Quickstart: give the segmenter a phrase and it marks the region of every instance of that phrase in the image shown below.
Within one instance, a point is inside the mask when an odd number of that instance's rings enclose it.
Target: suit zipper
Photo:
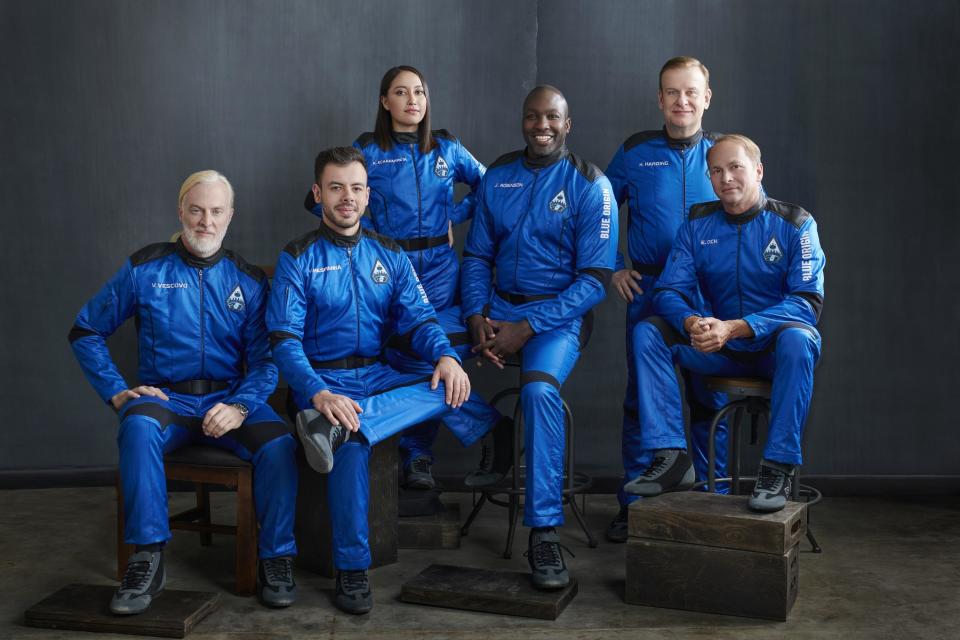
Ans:
[[[530,196],[528,200],[528,205],[522,216],[518,221],[516,227],[518,235],[517,248],[515,262],[514,287],[516,287],[518,283],[519,260],[520,246],[520,236],[519,236],[523,222],[529,213],[531,208],[535,192],[536,184],[538,180],[540,170],[539,168],[534,170],[534,180],[531,186]]]
[[[418,237],[423,237],[422,226],[422,210],[421,189],[415,154],[415,145],[411,144],[410,147],[410,151],[415,178],[415,182],[417,191],[418,213]],[[423,251],[418,252],[418,274],[423,272]]]
[[[200,378],[203,379],[205,366],[205,357],[204,338],[205,334],[204,327],[204,298],[203,275],[203,269],[198,269],[200,297],[200,311],[199,315],[200,327],[200,351],[201,359]]]
[[[687,219],[686,194],[685,169],[686,169],[685,160],[685,148],[680,148],[682,176],[682,198],[681,223]]]
[[[356,277],[356,273],[353,261],[352,252],[352,247],[347,247],[348,257],[348,261],[350,265],[352,285],[353,287],[357,321],[356,347],[354,355],[359,355],[360,347],[360,314],[359,295]]]
[[[740,280],[740,264],[741,242],[741,225],[737,225],[737,245],[736,268],[736,276],[739,304],[739,315],[738,317],[742,319],[743,315],[743,305],[742,292]]]

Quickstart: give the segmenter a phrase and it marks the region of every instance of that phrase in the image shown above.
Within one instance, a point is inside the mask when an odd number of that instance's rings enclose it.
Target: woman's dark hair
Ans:
[[[427,84],[422,73],[414,67],[406,65],[392,67],[386,72],[381,80],[378,99],[378,108],[374,131],[375,142],[383,150],[393,149],[394,141],[392,135],[393,131],[391,114],[384,108],[381,98],[387,96],[392,82],[401,72],[407,71],[416,75],[420,80],[426,99],[426,108],[424,116],[419,124],[417,133],[419,146],[422,153],[427,153],[436,145],[430,126],[430,99]]]

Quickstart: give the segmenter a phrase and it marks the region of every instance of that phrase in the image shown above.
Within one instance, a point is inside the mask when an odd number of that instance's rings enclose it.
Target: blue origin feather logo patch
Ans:
[[[371,277],[374,282],[378,284],[386,284],[389,280],[389,273],[380,261],[376,260],[375,264],[371,273]]]
[[[434,171],[436,176],[441,178],[445,178],[448,176],[449,170],[448,164],[447,164],[442,156],[438,156],[435,164]]]
[[[567,203],[564,191],[562,190],[557,194],[555,195],[548,205],[551,212],[562,213],[567,207]]]
[[[777,242],[775,237],[771,237],[771,238],[763,252],[763,258],[765,262],[772,264],[778,263],[783,256],[783,254]]]
[[[242,291],[239,285],[237,285],[228,298],[225,305],[232,311],[241,312],[245,309],[245,300],[243,296]]]

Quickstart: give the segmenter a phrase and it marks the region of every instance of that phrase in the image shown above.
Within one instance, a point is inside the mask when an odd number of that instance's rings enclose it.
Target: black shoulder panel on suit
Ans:
[[[168,255],[176,251],[176,243],[172,242],[165,242],[163,243],[157,243],[149,245],[137,251],[130,256],[130,260],[133,266],[138,266],[145,263]]]
[[[689,219],[692,220],[708,216],[717,211],[722,210],[722,203],[719,201],[709,201],[711,202],[698,203],[691,206],[689,215]]]
[[[597,166],[590,162],[573,153],[569,153],[567,156],[567,160],[574,165],[578,172],[585,177],[588,181],[592,183],[599,177],[603,176],[602,172]]]
[[[363,229],[362,234],[376,241],[389,250],[396,252],[402,252],[402,248],[395,242],[395,240],[389,237],[367,229]]]
[[[438,129],[436,130],[432,130],[432,135],[436,138],[443,138],[451,141],[456,140],[456,137],[446,129]]]
[[[364,147],[375,141],[375,136],[374,132],[365,132],[356,139],[356,143],[361,147]]]
[[[628,151],[634,147],[655,138],[663,137],[663,130],[649,130],[635,133],[628,138],[623,144],[624,151]]]
[[[285,246],[283,251],[289,254],[295,258],[303,254],[306,250],[310,246],[320,238],[322,233],[321,229],[315,229],[300,236],[291,241]]]
[[[489,167],[489,169],[495,168],[495,167],[508,164],[513,162],[523,155],[524,151],[522,150],[518,150],[503,155],[496,159]]]
[[[799,229],[805,221],[812,215],[801,207],[797,205],[768,198],[764,208],[771,211],[784,219]]]
[[[266,277],[266,273],[259,267],[246,262],[242,257],[231,250],[225,250],[225,257],[231,261],[238,269],[258,282],[262,282]]]

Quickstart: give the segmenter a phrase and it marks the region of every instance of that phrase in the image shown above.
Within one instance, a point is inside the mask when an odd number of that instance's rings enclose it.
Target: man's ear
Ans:
[[[321,191],[319,185],[315,183],[312,186],[312,190],[314,197],[314,199],[317,204],[321,203]]]

